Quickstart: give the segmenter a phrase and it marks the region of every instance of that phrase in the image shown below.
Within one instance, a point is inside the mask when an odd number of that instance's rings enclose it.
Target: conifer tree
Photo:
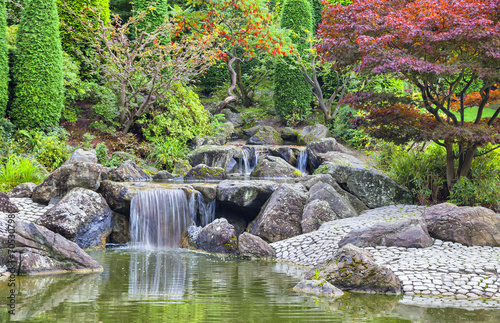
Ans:
[[[8,82],[9,78],[8,51],[7,45],[6,16],[6,11],[5,2],[2,0],[0,2],[0,118],[4,118],[8,101]]]
[[[59,22],[55,0],[29,0],[26,5],[19,27],[16,39],[17,54],[14,75],[15,86],[14,101],[9,115],[20,127],[31,128],[43,128],[50,125],[57,125],[60,118],[63,105],[63,92],[62,55],[61,42],[59,32]]]
[[[136,0],[134,3],[135,7],[135,11],[138,13],[143,11],[147,11],[147,14],[145,18],[145,22],[139,27],[143,28],[147,28],[150,30],[155,28],[161,24],[164,20],[168,13],[168,0]],[[149,10],[149,8],[154,8],[153,10]]]

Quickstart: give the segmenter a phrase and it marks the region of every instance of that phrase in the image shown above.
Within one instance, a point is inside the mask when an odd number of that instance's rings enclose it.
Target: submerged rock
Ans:
[[[324,296],[333,297],[338,297],[343,296],[344,293],[339,289],[328,282],[324,280],[318,280],[310,279],[306,280],[304,279],[299,282],[293,289],[294,291]]]
[[[254,258],[272,258],[274,255],[274,251],[270,245],[261,238],[247,232],[243,232],[238,238],[238,245],[240,256]]]
[[[106,240],[113,228],[114,224],[113,214],[106,201],[100,194],[83,188],[75,188],[70,192],[53,207],[41,216],[37,221],[37,223],[55,232],[60,234],[66,238],[77,243],[82,248],[105,248]]]
[[[31,198],[34,190],[37,185],[33,183],[29,182],[25,183],[23,183],[18,185],[6,194],[11,198]]]
[[[487,208],[481,207],[459,207],[450,203],[444,203],[427,208],[422,215],[431,236],[446,241],[451,241],[460,243],[467,246],[485,246],[500,247],[500,215]]]
[[[297,169],[289,164],[283,159],[278,157],[270,156],[266,156],[259,159],[258,163],[254,169],[251,174],[252,177],[262,177],[267,178],[278,177],[298,177],[302,176],[301,172]]]
[[[234,227],[224,218],[220,218],[215,220],[200,231],[196,239],[196,244],[199,249],[214,253],[229,254],[238,254],[238,241]]]

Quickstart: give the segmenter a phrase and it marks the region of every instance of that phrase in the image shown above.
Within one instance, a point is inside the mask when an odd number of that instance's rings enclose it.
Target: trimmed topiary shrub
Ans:
[[[275,75],[275,91],[274,96],[275,108],[278,114],[285,120],[301,120],[310,113],[310,104],[312,100],[312,96],[309,85],[298,67],[294,65],[290,59],[286,58],[276,64]],[[309,46],[306,40],[312,29],[312,10],[308,0],[285,0],[280,23],[281,27],[291,30],[298,36],[292,38],[292,40],[299,51],[303,51]]]
[[[309,0],[311,5],[312,11],[312,27],[313,27],[312,31],[312,35],[315,36],[317,31],[318,26],[321,21],[322,17],[323,4],[321,4],[321,0]]]
[[[8,53],[7,31],[6,29],[6,9],[4,1],[0,1],[0,118],[4,118],[8,101],[8,88],[9,74]]]
[[[50,125],[57,125],[60,118],[63,105],[63,92],[62,51],[59,30],[59,24],[56,5],[54,0],[31,0],[27,4],[22,17],[16,39],[17,54],[14,77],[15,81],[15,96],[10,116],[18,126],[30,128],[43,128]]]
[[[147,11],[144,23],[139,26],[142,29],[151,30],[155,28],[160,25],[168,14],[168,10],[169,6],[167,0],[134,0],[135,12],[139,13],[143,11]],[[155,8],[154,10],[148,10],[149,6]]]

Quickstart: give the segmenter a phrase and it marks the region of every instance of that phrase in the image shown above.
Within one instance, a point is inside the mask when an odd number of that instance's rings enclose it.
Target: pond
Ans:
[[[83,275],[66,275],[38,277],[18,277],[19,291],[16,315],[11,317],[11,321],[51,322],[231,322],[500,322],[500,310],[494,300],[493,305],[483,300],[464,300],[460,308],[454,308],[449,305],[434,305],[439,298],[429,297],[416,301],[410,297],[397,297],[347,294],[338,300],[298,293],[291,290],[304,274],[306,269],[286,264],[267,261],[242,260],[228,257],[222,257],[180,249],[147,251],[118,247],[100,251],[93,251],[89,254],[103,265],[105,271],[101,274]],[[10,320],[3,309],[0,313],[0,321],[4,322]],[[2,299],[7,296],[7,290],[3,288],[0,292]]]

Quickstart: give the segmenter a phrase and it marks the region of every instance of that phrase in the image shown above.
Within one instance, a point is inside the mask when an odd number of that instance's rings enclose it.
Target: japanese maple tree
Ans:
[[[495,111],[491,117],[483,118],[484,109],[491,100],[490,96],[500,81],[500,0],[354,0],[351,5],[326,4],[318,34],[324,41],[316,46],[324,60],[337,62],[346,65],[359,64],[358,71],[364,73],[391,73],[404,79],[420,91],[421,97],[418,102],[396,107],[400,110],[408,108],[412,112],[406,117],[416,119],[414,109],[424,108],[436,124],[425,123],[433,130],[428,136],[422,136],[422,140],[432,139],[447,150],[447,184],[450,189],[457,179],[467,174],[479,147],[489,143],[500,144],[500,136],[497,128],[500,105],[490,105]],[[466,99],[470,86],[482,81],[482,86],[474,103],[478,107],[474,122],[465,122]],[[452,112],[458,102],[458,114]],[[399,113],[401,123],[405,118]],[[397,131],[397,125],[392,130]]]

